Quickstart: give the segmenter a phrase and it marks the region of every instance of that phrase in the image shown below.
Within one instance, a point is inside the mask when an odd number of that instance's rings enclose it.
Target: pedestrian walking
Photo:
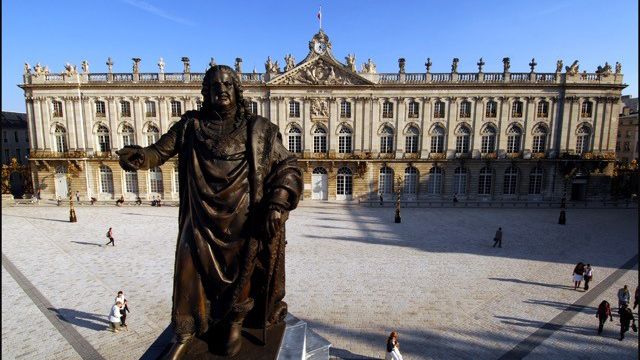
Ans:
[[[589,283],[592,279],[593,275],[593,271],[591,265],[589,264],[587,264],[584,270],[584,276],[583,274],[585,284],[584,285],[584,289],[586,292],[589,288]]]
[[[112,244],[112,246],[115,246],[114,240],[112,232],[112,228],[110,227],[106,235],[109,240],[109,241],[106,245]]]
[[[37,197],[38,201],[41,200],[41,189],[38,189],[37,193]]]
[[[128,302],[122,290],[117,293],[117,295],[114,302],[118,303],[119,302],[123,304],[122,308],[120,310],[121,315],[120,322],[121,327],[124,327],[126,331],[128,331],[128,327],[126,323],[127,312],[131,312],[130,311],[128,307]]]
[[[628,305],[630,300],[630,295],[627,284],[626,286],[625,284],[624,287],[618,290],[619,309],[619,313],[622,309],[623,304],[624,305]]]
[[[109,315],[110,329],[112,331],[117,333],[120,330],[118,330],[120,323],[121,313],[120,311],[123,305],[120,301],[117,301],[112,307]]]
[[[640,302],[640,287],[637,286],[635,292],[634,302],[633,311],[637,307]]]
[[[142,203],[142,201],[140,197],[138,196],[136,196],[136,200],[135,204],[137,205],[141,205]]]
[[[497,244],[499,248],[501,248],[502,240],[502,231],[500,226],[499,228],[496,232],[494,238],[494,242],[493,247],[496,247]]]
[[[383,206],[384,202],[384,200],[382,194],[380,194],[379,197],[379,202],[381,207]]]
[[[572,276],[573,276],[574,286],[574,290],[577,290],[580,286],[583,279],[585,269],[585,265],[581,262],[579,262],[574,268]]]
[[[75,194],[77,202],[79,203],[80,201],[80,196],[79,191],[76,191],[76,194]]]
[[[596,319],[597,317],[599,322],[598,331],[599,336],[603,331],[603,327],[607,319],[608,318],[609,318],[611,323],[613,320],[610,305],[606,300],[603,300],[600,304],[597,310],[596,315]]]
[[[404,360],[399,350],[398,333],[392,331],[387,340],[386,347],[386,351],[385,360]]]
[[[635,323],[635,319],[633,313],[633,311],[629,308],[627,304],[623,304],[621,308],[620,315],[620,325],[621,327],[619,340],[622,341],[624,338],[624,334],[629,330],[630,324],[634,332],[637,332],[637,327]]]

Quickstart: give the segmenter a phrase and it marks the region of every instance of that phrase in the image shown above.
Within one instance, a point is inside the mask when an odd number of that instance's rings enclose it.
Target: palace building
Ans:
[[[510,58],[503,58],[503,73],[483,72],[484,60],[479,59],[476,72],[458,72],[458,58],[452,60],[450,73],[432,73],[429,58],[422,73],[405,73],[405,58],[398,59],[399,71],[379,74],[371,58],[358,69],[353,55],[347,55],[343,64],[333,53],[330,39],[321,29],[308,44],[308,54],[300,63],[287,54],[283,68],[268,57],[264,73],[243,72],[241,58],[236,59],[235,67],[241,77],[246,98],[250,99],[253,111],[279,125],[285,146],[298,156],[304,175],[304,199],[368,200],[393,197],[398,191],[406,200],[450,200],[455,195],[459,200],[490,201],[496,200],[545,201],[566,197],[576,200],[607,198],[614,164],[623,82],[620,63],[613,69],[607,62],[594,73],[580,72],[578,60],[565,67],[560,59],[554,72],[537,73],[535,59],[530,60],[528,72],[510,72]],[[156,141],[185,111],[200,108],[203,73],[192,73],[189,58],[183,57],[184,69],[182,73],[165,73],[162,58],[155,73],[139,72],[140,58],[134,58],[132,73],[113,73],[110,57],[106,73],[91,73],[87,62],[83,62],[79,73],[74,65],[67,64],[63,73],[50,73],[46,67],[25,65],[23,88],[29,125],[30,162],[34,186],[40,189],[43,198],[66,197],[68,190],[101,200],[161,197],[169,201],[178,199],[177,157],[155,169],[127,173],[121,169],[114,151],[130,143],[146,146]]]

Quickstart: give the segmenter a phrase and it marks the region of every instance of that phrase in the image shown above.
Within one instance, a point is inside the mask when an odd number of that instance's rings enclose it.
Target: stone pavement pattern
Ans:
[[[295,211],[287,225],[287,300],[291,313],[308,322],[310,327],[333,343],[332,356],[355,359],[383,358],[385,338],[392,329],[400,332],[401,351],[406,359],[497,359],[586,294],[572,289],[571,272],[578,260],[593,264],[595,278],[591,290],[637,253],[637,210],[569,210],[567,226],[557,225],[558,209],[402,209],[403,224],[393,224],[393,210],[308,201]],[[68,223],[68,207],[22,206],[2,208],[2,253],[38,289],[64,321],[68,323],[106,359],[139,359],[170,322],[172,279],[178,209],[173,207],[78,207],[79,223]],[[604,337],[596,336],[595,308],[603,298],[616,305],[616,290],[627,283],[633,292],[638,281],[637,263],[632,270],[622,272],[622,276],[530,353],[527,359],[637,358],[638,336],[631,331],[623,343],[617,340],[619,327],[616,314],[613,322],[607,322]],[[2,272],[2,358],[40,358],[77,359],[81,358],[3,267]],[[108,333],[107,315],[116,293],[122,288],[130,301],[129,332]],[[503,249],[491,248],[493,234],[499,225],[504,229]],[[113,226],[116,246],[105,247],[107,227]]]

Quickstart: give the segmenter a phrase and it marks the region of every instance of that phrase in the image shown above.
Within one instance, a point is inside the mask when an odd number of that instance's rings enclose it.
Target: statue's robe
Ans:
[[[233,131],[222,132],[220,121],[202,120],[199,111],[189,111],[154,144],[144,149],[145,159],[142,169],[159,166],[174,155],[179,154],[179,229],[176,252],[173,295],[172,323],[177,334],[203,334],[209,327],[228,316],[248,281],[252,284],[250,296],[256,302],[249,316],[257,325],[281,321],[286,314],[284,274],[284,223],[281,231],[270,239],[265,238],[266,217],[270,208],[281,209],[284,221],[297,204],[302,191],[302,174],[296,163],[296,158],[283,146],[278,127],[265,118],[254,116],[236,121]],[[276,193],[287,195],[278,197],[273,194],[275,189],[284,189]]]

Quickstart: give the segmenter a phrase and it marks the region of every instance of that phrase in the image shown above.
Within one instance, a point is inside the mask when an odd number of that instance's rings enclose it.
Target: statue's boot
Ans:
[[[186,335],[177,335],[177,339],[175,343],[173,343],[168,353],[163,356],[161,360],[178,360],[182,359],[184,355],[187,351],[190,343],[194,336],[194,334],[188,334]]]
[[[224,344],[224,351],[226,356],[234,356],[240,351],[242,343],[242,338],[241,333],[244,320],[247,314],[254,306],[254,302],[252,298],[248,298],[243,301],[234,305],[230,315],[229,322],[228,338]]]

